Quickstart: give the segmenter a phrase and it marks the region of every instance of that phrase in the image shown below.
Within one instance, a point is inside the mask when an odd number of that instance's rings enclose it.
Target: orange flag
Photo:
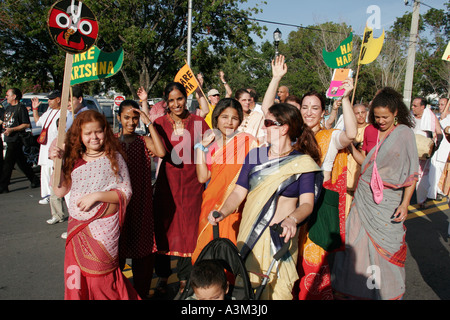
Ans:
[[[187,95],[188,96],[193,93],[194,93],[198,86],[198,83],[194,75],[194,74],[188,64],[185,64],[178,72],[176,76],[175,77],[174,81],[177,82],[181,83],[186,89]]]

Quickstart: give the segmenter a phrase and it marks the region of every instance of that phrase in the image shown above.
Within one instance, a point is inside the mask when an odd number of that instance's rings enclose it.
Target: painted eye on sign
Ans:
[[[66,52],[73,54],[81,53],[87,51],[97,40],[99,28],[97,20],[92,12],[82,1],[70,0],[63,0],[55,3],[50,10],[48,16],[48,28],[52,39],[60,48]]]

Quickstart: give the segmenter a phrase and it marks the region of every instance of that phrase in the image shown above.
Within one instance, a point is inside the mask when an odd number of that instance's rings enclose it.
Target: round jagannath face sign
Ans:
[[[50,10],[48,16],[48,26],[51,38],[60,48],[66,52],[74,54],[85,52],[95,43],[98,35],[98,23],[93,13],[82,1],[70,0],[64,0],[55,3]]]

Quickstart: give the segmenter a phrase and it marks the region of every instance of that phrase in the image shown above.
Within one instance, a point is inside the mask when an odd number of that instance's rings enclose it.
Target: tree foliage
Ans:
[[[187,56],[188,28],[188,0],[138,0],[84,0],[99,20],[99,37],[96,45],[105,51],[114,51],[123,46],[125,53],[125,60],[120,73],[103,81],[82,84],[91,94],[98,93],[102,90],[113,88],[135,99],[137,87],[144,86],[151,96],[161,96],[162,90],[184,64]],[[264,29],[249,18],[264,7],[264,1],[252,8],[241,9],[246,0],[193,1],[191,67],[195,73],[201,72],[205,76],[204,91],[214,88],[226,93],[218,76],[220,70],[224,70],[226,79],[234,91],[244,87],[253,87],[262,97],[271,78],[270,63],[275,53],[273,43],[266,41],[257,46],[251,36],[255,34],[262,38]],[[65,54],[50,39],[47,29],[47,13],[54,1],[25,0],[21,1],[3,0],[0,4],[0,70],[2,90],[6,86],[17,86],[28,92],[37,85],[43,91],[61,87]],[[309,90],[326,91],[333,71],[325,65],[322,56],[322,49],[333,52],[352,30],[348,25],[328,22],[300,28],[292,32],[279,44],[279,51],[286,56],[289,71],[281,83],[289,86],[291,93],[300,96]],[[446,2],[447,10],[429,9],[421,13],[414,79],[413,95],[448,94],[450,85],[450,63],[441,59],[450,38],[450,2]],[[369,102],[377,90],[385,86],[390,86],[401,92],[403,88],[412,13],[408,12],[398,18],[387,32],[382,51],[374,62],[361,66],[355,98],[355,102]],[[353,35],[353,62],[348,66],[356,71],[362,35]]]

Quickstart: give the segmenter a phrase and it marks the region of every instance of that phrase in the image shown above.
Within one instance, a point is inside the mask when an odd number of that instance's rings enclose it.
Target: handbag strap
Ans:
[[[45,129],[46,130],[51,124],[53,120],[57,114],[59,110],[56,110],[56,112],[53,116],[53,117],[48,125],[49,126],[46,126],[47,122],[50,117],[50,115],[48,116],[44,124],[43,129]]]

